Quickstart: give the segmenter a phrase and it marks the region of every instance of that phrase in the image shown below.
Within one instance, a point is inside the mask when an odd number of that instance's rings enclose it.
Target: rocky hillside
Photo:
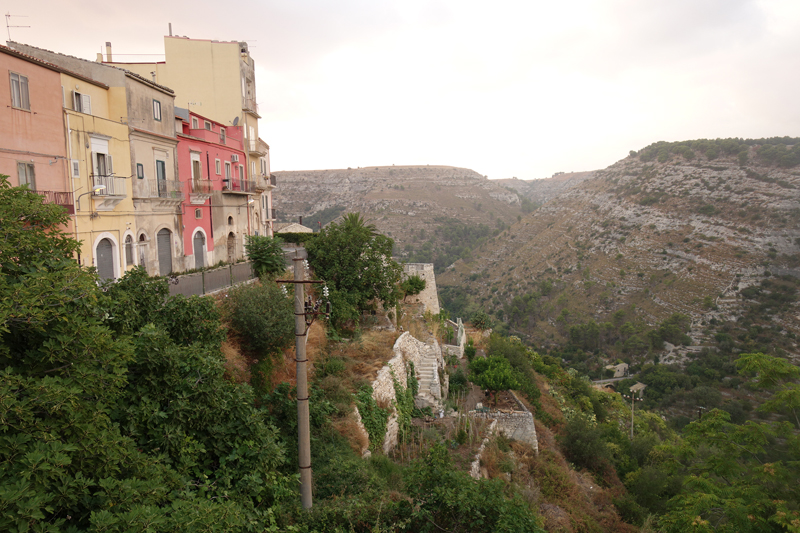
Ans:
[[[496,321],[540,347],[570,343],[614,355],[629,356],[648,353],[645,346],[626,347],[637,331],[646,344],[646,328],[656,328],[676,312],[688,316],[686,346],[673,349],[674,335],[666,345],[665,360],[678,360],[705,347],[800,354],[794,337],[800,332],[796,279],[800,274],[800,139],[749,141],[735,140],[655,144],[601,171],[597,171],[526,216],[481,248],[469,261],[461,260],[437,279],[446,307],[463,317],[481,308],[493,314]],[[584,343],[577,327],[591,322],[599,326],[594,343]],[[621,334],[619,326],[627,321],[637,328]]]
[[[489,238],[517,220],[523,212],[519,194],[471,170],[445,166],[394,166],[350,169],[276,172],[280,185],[275,197],[275,207],[281,219],[295,221],[302,215],[305,225],[316,229],[346,212],[359,211],[381,231],[395,239],[395,255],[404,260],[435,263],[440,270],[464,255],[480,239]]]
[[[521,180],[516,178],[495,180],[496,182],[510,189],[517,191],[521,197],[528,200],[536,205],[540,205],[562,194],[586,180],[592,178],[596,172],[593,171],[584,172],[558,173],[550,178],[533,180]]]

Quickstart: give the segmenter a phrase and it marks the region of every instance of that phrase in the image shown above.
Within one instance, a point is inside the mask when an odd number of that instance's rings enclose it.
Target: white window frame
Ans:
[[[226,132],[225,128],[221,127],[220,128],[220,132],[219,134],[220,138],[220,142],[221,144],[225,144],[226,142]]]
[[[29,111],[31,110],[30,106],[29,83],[28,77],[15,72],[10,71],[9,74],[12,108]]]
[[[28,183],[30,190],[36,190],[35,171],[34,163],[27,161],[17,161],[17,168],[19,184],[21,186]]]
[[[161,122],[162,120],[162,111],[161,104],[159,100],[153,99],[153,116],[154,120]]]
[[[229,180],[233,178],[232,173],[232,168],[231,163],[226,161],[225,164],[225,178]]]
[[[80,178],[80,161],[76,159],[72,159],[71,162],[71,177],[74,178]]]
[[[202,209],[200,208],[195,208],[195,219],[202,219]]]
[[[215,165],[216,175],[222,175],[222,171],[221,160],[219,159],[215,159]]]
[[[192,117],[191,120],[191,129],[199,129],[199,122],[197,117]]]
[[[213,127],[212,123],[206,120],[204,120],[204,129],[206,129],[208,131],[213,131]]]
[[[239,167],[239,178],[241,179],[245,179],[245,169],[244,165],[240,164]]]

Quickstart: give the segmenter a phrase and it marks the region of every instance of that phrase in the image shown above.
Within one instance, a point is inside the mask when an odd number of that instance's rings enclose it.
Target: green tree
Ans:
[[[483,310],[479,310],[473,314],[471,318],[471,322],[474,327],[480,330],[485,330],[491,328],[491,321],[489,316]]]
[[[282,239],[278,236],[273,237],[257,235],[247,237],[245,248],[248,257],[252,262],[255,275],[259,277],[266,276],[273,276],[281,273],[286,270],[282,246]]]
[[[403,268],[391,258],[393,243],[392,239],[378,233],[374,225],[368,224],[359,213],[349,213],[338,223],[331,223],[323,229],[315,240],[307,244],[308,260],[316,276],[328,284],[332,306],[332,324],[339,329],[348,322],[357,320],[363,310],[369,309],[372,302],[379,301],[387,308],[393,307],[398,299],[397,285]]]
[[[68,219],[64,211],[23,188],[11,188],[5,178],[0,178],[0,366],[0,530],[5,531],[184,531],[263,530],[270,523],[276,498],[289,491],[287,479],[274,473],[283,456],[263,413],[253,407],[248,388],[223,382],[221,353],[210,344],[195,343],[190,349],[175,344],[168,333],[151,325],[136,329],[150,320],[137,315],[120,322],[109,314],[108,296],[98,286],[96,273],[81,268],[72,257],[79,244],[61,232]]]
[[[401,285],[401,289],[404,293],[404,297],[416,295],[420,293],[425,289],[426,285],[426,281],[418,275],[412,275],[407,278],[403,281]]]
[[[470,364],[471,373],[470,380],[483,389],[490,391],[490,396],[496,400],[496,392],[506,390],[519,388],[520,384],[519,378],[517,373],[506,358],[499,356],[492,356],[485,358],[475,358]]]

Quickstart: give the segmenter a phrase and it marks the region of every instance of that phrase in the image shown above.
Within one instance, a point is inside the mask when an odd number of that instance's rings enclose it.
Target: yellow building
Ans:
[[[131,183],[128,177],[131,162],[128,126],[120,120],[126,113],[126,95],[124,87],[109,87],[103,83],[62,73],[61,77],[64,103],[64,115],[70,175],[76,204],[74,221],[76,237],[81,241],[80,262],[86,266],[95,266],[102,279],[117,278],[134,265],[133,246],[125,247],[126,240],[131,244],[136,231]]]
[[[253,210],[251,223],[257,233],[271,235],[275,217],[271,192],[277,183],[270,172],[269,145],[259,138],[258,123],[259,118],[255,79],[255,63],[249,53],[247,42],[224,42],[165,35],[165,62],[129,63],[114,62],[110,43],[106,43],[106,56],[104,64],[118,66],[172,89],[175,94],[175,106],[198,114],[225,125],[242,126],[244,135],[244,146],[248,161],[246,166],[248,177],[253,183],[253,187],[260,195]]]

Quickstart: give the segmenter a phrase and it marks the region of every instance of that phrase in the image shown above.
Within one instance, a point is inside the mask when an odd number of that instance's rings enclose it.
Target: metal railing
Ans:
[[[149,197],[156,198],[166,198],[179,199],[183,198],[183,182],[172,180],[167,180],[151,179],[146,181],[148,181],[149,193]]]
[[[256,184],[255,180],[249,180],[243,179],[232,178],[223,180],[223,192],[229,192],[250,194],[254,194],[256,191]]]
[[[104,186],[105,188],[94,193],[95,196],[126,196],[126,185],[125,180],[126,179],[112,176],[104,176],[92,175],[93,185],[93,189],[99,186]]]
[[[248,262],[230,264],[223,267],[199,272],[175,277],[169,287],[170,295],[182,294],[186,296],[196,295],[201,296],[253,279],[255,276],[252,269],[252,263]]]
[[[72,192],[58,191],[38,191],[32,191],[44,198],[44,202],[46,203],[59,205],[65,208],[70,214],[74,214],[75,210]]]
[[[191,180],[191,193],[197,193],[210,194],[213,190],[213,184],[212,180],[199,179]]]

